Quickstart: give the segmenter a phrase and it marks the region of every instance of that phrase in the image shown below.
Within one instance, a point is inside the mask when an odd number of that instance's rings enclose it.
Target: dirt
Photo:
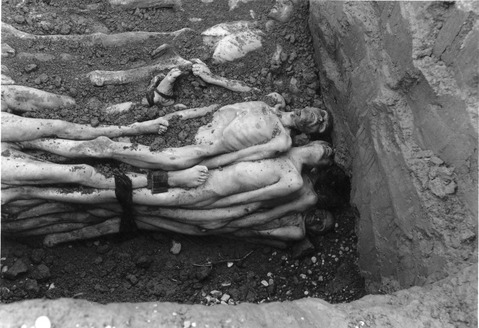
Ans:
[[[22,239],[2,238],[2,277],[0,295],[2,302],[12,302],[24,299],[71,297],[106,303],[110,302],[159,300],[186,303],[216,304],[222,301],[231,304],[318,297],[334,303],[352,301],[364,295],[364,283],[356,266],[357,259],[355,225],[358,215],[349,205],[349,179],[340,169],[333,167],[322,176],[317,187],[320,197],[318,208],[329,208],[334,214],[337,222],[331,232],[317,236],[308,236],[312,244],[300,252],[302,244],[283,250],[219,236],[205,238],[168,233],[142,233],[127,241],[113,236],[44,248],[36,238]],[[137,106],[126,114],[107,115],[100,110],[108,105],[129,101],[140,102],[151,77],[135,84],[94,87],[84,76],[92,70],[123,70],[151,63],[151,52],[163,43],[169,43],[184,59],[201,58],[216,74],[244,81],[262,91],[240,94],[203,83],[191,74],[177,82],[177,102],[191,108],[217,103],[222,104],[259,99],[273,90],[282,93],[287,102],[287,109],[321,104],[311,39],[307,25],[307,4],[302,4],[296,11],[292,20],[285,24],[276,24],[268,34],[262,49],[232,63],[213,65],[209,59],[210,54],[201,43],[200,32],[218,23],[239,20],[251,20],[250,10],[254,10],[261,27],[268,21],[267,14],[272,6],[271,1],[252,1],[230,11],[226,1],[203,2],[199,1],[183,1],[183,10],[165,9],[146,9],[124,10],[110,7],[106,1],[13,1],[3,0],[2,20],[20,30],[36,34],[86,34],[96,32],[116,33],[128,31],[174,31],[188,26],[195,31],[174,39],[166,37],[163,42],[129,44],[123,47],[87,47],[79,43],[3,40],[16,50],[17,56],[3,59],[1,63],[9,68],[11,77],[20,84],[74,97],[77,103],[75,107],[55,112],[29,112],[28,117],[57,118],[82,124],[125,124],[152,119],[173,111],[172,107],[156,107]],[[208,118],[172,123],[167,134],[132,137],[131,142],[148,145],[154,149],[179,146],[191,143],[198,128],[207,122]],[[22,53],[72,54],[77,59],[69,61],[53,60],[43,61],[26,56],[18,56]],[[281,43],[287,55],[280,69],[271,68],[271,59],[276,43]],[[107,172],[117,163],[103,162],[91,163]],[[175,255],[170,252],[173,241],[181,243],[181,251]],[[292,76],[298,81],[298,89],[288,87]],[[18,268],[16,276],[6,275],[7,269]],[[42,155],[53,161],[65,161],[54,156]],[[305,139],[297,137],[294,142],[301,144]]]

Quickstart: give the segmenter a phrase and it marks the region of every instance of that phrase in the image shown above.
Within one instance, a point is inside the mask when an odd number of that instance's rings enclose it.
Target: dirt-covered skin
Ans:
[[[321,196],[321,206],[328,208],[335,214],[337,223],[332,232],[322,236],[309,236],[314,248],[293,259],[296,249],[280,250],[219,236],[207,238],[192,237],[167,233],[144,232],[130,240],[120,242],[115,236],[45,248],[38,239],[17,240],[2,238],[2,275],[0,298],[4,303],[30,298],[76,297],[104,303],[118,301],[146,301],[153,300],[211,304],[217,303],[211,291],[218,290],[217,299],[226,294],[230,296],[230,303],[287,300],[309,297],[319,297],[331,302],[351,301],[364,295],[364,286],[356,265],[357,259],[355,229],[356,213],[347,205],[349,190],[347,178],[337,170],[331,173],[336,179],[323,179],[318,191],[329,196]],[[122,114],[105,114],[100,110],[108,105],[129,101],[140,102],[152,76],[145,76],[144,81],[135,84],[95,87],[84,75],[93,70],[124,70],[152,63],[151,51],[168,42],[184,59],[201,58],[215,74],[246,82],[250,86],[259,88],[261,92],[235,93],[219,87],[207,85],[191,74],[181,78],[177,84],[177,102],[189,108],[217,103],[222,104],[261,99],[265,94],[275,91],[281,93],[287,101],[287,109],[321,104],[319,84],[312,56],[312,45],[307,26],[307,5],[296,8],[294,17],[286,24],[276,23],[267,34],[262,48],[235,62],[216,65],[211,64],[209,50],[202,45],[200,32],[218,23],[240,20],[251,20],[252,9],[261,29],[266,30],[267,15],[274,2],[263,0],[240,4],[230,12],[226,1],[202,2],[198,0],[183,0],[183,10],[165,9],[146,9],[126,10],[110,7],[106,1],[37,1],[2,0],[2,20],[20,30],[34,34],[87,34],[96,32],[115,33],[130,31],[168,32],[187,27],[195,31],[151,43],[132,43],[122,47],[86,47],[79,43],[53,42],[49,43],[1,38],[16,51],[16,57],[2,58],[2,64],[9,68],[11,77],[19,84],[74,97],[77,103],[76,107],[53,112],[29,112],[30,117],[56,118],[83,124],[124,124],[152,119],[174,111],[173,107],[149,107],[138,105],[130,112]],[[172,120],[166,134],[131,137],[131,142],[149,145],[153,149],[191,144],[198,127],[209,122],[210,117],[182,122]],[[272,67],[271,59],[278,42],[285,53],[280,67]],[[118,163],[102,161],[91,163],[108,175]],[[177,256],[170,253],[172,239],[182,244],[181,251]],[[43,61],[28,54],[48,54],[56,59]],[[59,162],[66,161],[56,156],[39,154],[42,158]],[[6,273],[16,265],[21,269],[15,277]],[[131,170],[129,166],[122,164],[120,169]],[[289,86],[293,77],[297,85]],[[27,69],[35,63],[36,69]]]

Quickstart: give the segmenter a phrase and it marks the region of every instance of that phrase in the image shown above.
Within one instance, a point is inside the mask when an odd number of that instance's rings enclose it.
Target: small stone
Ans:
[[[265,24],[265,28],[267,32],[271,32],[275,24],[275,21],[273,20],[268,20]]]
[[[312,258],[311,256],[311,261],[314,265],[317,261],[317,258],[314,256]]]
[[[71,26],[68,24],[64,24],[61,26],[60,33],[61,34],[66,35],[70,33],[71,31]]]
[[[101,254],[105,254],[106,253],[111,249],[110,245],[102,245],[98,246],[96,250],[97,252],[97,253]]]
[[[30,258],[34,264],[38,264],[42,261],[45,256],[45,251],[42,249],[34,249],[31,254]]]
[[[99,257],[95,258],[94,263],[97,264],[97,265],[102,263],[103,262],[103,258],[101,256],[97,256]]]
[[[183,129],[178,135],[178,139],[182,141],[184,141],[187,137],[188,136],[187,131],[186,133]]]
[[[15,49],[12,48],[12,47],[5,43],[3,43],[1,44],[2,52],[2,57],[14,57],[16,53]]]
[[[41,316],[37,318],[35,322],[35,328],[51,328],[51,324],[50,319],[46,316]]]
[[[38,77],[40,79],[41,83],[45,83],[48,82],[49,78],[47,74],[44,73],[42,74]]]
[[[40,289],[36,280],[34,279],[26,279],[25,284],[25,289],[26,291],[31,293],[36,294],[40,291]]]
[[[30,64],[26,66],[24,70],[25,70],[26,73],[30,73],[37,70],[38,68],[39,67],[35,64]]]
[[[444,163],[445,162],[436,156],[434,156],[430,158],[430,161],[436,165],[440,165]]]
[[[4,273],[4,277],[8,279],[14,279],[18,276],[27,272],[28,268],[24,261],[20,259],[18,259],[12,266],[8,268],[8,270]]]
[[[214,290],[210,291],[210,294],[212,297],[219,298],[222,296],[222,292],[217,290]]]
[[[181,243],[177,242],[173,240],[172,243],[172,247],[170,248],[170,252],[174,255],[178,255],[181,251]]]
[[[13,18],[14,21],[19,24],[23,24],[25,22],[25,18],[21,15],[15,15]]]
[[[41,281],[48,280],[51,276],[50,269],[46,266],[47,265],[41,264],[37,266],[32,273],[32,278],[37,279],[35,280]]]
[[[62,82],[62,78],[60,76],[56,76],[54,79],[53,83],[54,83],[57,88],[61,87]]]
[[[137,266],[141,268],[147,268],[151,265],[152,261],[152,260],[149,256],[143,255],[144,256],[140,256],[136,261],[136,266]]]
[[[129,282],[133,285],[137,284],[138,283],[138,279],[135,275],[131,274],[128,274],[126,277]]]
[[[151,107],[153,108],[149,108],[147,112],[147,115],[149,119],[156,119],[154,118],[158,117],[158,108],[157,108]]]
[[[296,52],[294,51],[290,54],[289,58],[289,62],[293,62],[298,56]]]
[[[77,96],[78,92],[75,88],[73,88],[73,87],[69,89],[69,92],[70,96],[74,97]]]
[[[200,267],[196,270],[195,277],[198,281],[202,281],[206,279],[211,273],[212,271],[212,267],[208,266],[203,266],[205,267]]]
[[[269,284],[266,280],[262,280],[261,283],[264,287],[268,287],[269,285]]]
[[[235,264],[232,262],[227,262],[227,267],[229,268],[233,266]]]
[[[96,118],[92,118],[90,124],[93,127],[97,127],[101,124],[100,123],[99,119],[95,117]],[[98,253],[98,248],[97,251]]]
[[[229,300],[231,296],[225,293],[225,295],[224,293],[221,297],[221,301],[225,302],[229,302],[227,301]]]
[[[105,286],[100,284],[96,284],[94,287],[95,290],[104,293],[109,291],[108,287]]]
[[[47,32],[51,31],[53,27],[52,24],[46,21],[42,21],[38,23],[39,26],[46,32]]]

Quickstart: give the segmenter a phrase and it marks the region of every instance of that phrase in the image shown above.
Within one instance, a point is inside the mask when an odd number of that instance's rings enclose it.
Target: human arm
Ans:
[[[281,176],[278,181],[268,186],[249,191],[239,193],[222,198],[208,205],[206,208],[217,208],[262,201],[265,201],[282,197],[289,195],[299,190],[303,184],[303,180],[300,175],[296,174],[293,172],[282,172]]]
[[[199,165],[204,165],[211,169],[216,168],[234,163],[245,161],[251,161],[275,157],[288,150],[291,148],[292,141],[290,135],[285,131],[281,131],[283,132],[276,136],[266,143],[252,146],[233,152],[219,155],[203,160]]]
[[[258,211],[239,219],[232,221],[225,226],[235,228],[248,228],[261,226],[276,219],[279,219],[297,213],[302,213],[312,208],[317,202],[317,196],[311,184],[305,181],[305,185],[292,197],[284,198],[274,202],[279,205],[264,211]]]
[[[182,110],[165,115],[165,116],[162,117],[167,120],[178,116],[183,120],[195,118],[202,117],[210,113],[214,112],[220,108],[220,105],[216,104],[214,104],[209,106],[204,107],[194,108]]]

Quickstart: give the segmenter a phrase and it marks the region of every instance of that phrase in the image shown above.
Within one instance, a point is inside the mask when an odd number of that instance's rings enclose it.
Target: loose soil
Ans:
[[[320,197],[318,208],[330,209],[337,219],[334,228],[324,235],[309,236],[312,245],[297,244],[286,250],[246,242],[221,236],[209,237],[195,237],[164,232],[143,232],[128,240],[120,240],[115,236],[60,245],[52,248],[44,248],[39,238],[17,239],[2,237],[2,276],[0,296],[2,302],[12,302],[30,298],[48,298],[71,297],[106,303],[110,302],[165,301],[208,304],[229,303],[291,300],[306,297],[318,297],[334,303],[351,301],[364,295],[364,284],[356,264],[357,258],[355,224],[358,214],[349,204],[349,178],[334,165],[324,172],[316,187]],[[232,63],[213,65],[209,59],[211,52],[201,44],[200,32],[218,23],[240,20],[251,20],[251,10],[262,28],[267,21],[267,14],[273,5],[271,1],[252,1],[230,11],[226,1],[203,2],[190,0],[183,1],[183,9],[144,9],[124,10],[111,7],[106,1],[2,0],[2,20],[20,30],[35,34],[87,34],[95,32],[114,33],[129,31],[174,31],[188,26],[195,31],[152,43],[144,42],[131,43],[123,47],[86,47],[80,43],[30,41],[15,39],[3,40],[16,50],[16,57],[1,60],[14,80],[20,84],[74,97],[77,103],[75,107],[53,112],[29,112],[28,117],[57,118],[82,124],[125,124],[152,119],[173,111],[172,107],[149,107],[138,105],[128,113],[112,115],[100,111],[108,105],[129,101],[140,102],[151,77],[147,75],[141,83],[113,86],[95,87],[83,76],[93,70],[125,70],[150,63],[152,51],[167,42],[185,59],[200,58],[218,75],[241,80],[262,91],[239,94],[215,86],[207,85],[192,75],[184,76],[177,84],[178,102],[189,108],[259,99],[273,91],[282,93],[287,102],[287,109],[321,104],[311,40],[307,23],[308,4],[299,5],[292,20],[285,24],[276,24],[267,35],[262,49]],[[131,137],[131,142],[149,145],[154,149],[191,144],[198,127],[208,122],[207,118],[172,123],[166,134]],[[271,68],[271,58],[278,42],[286,54],[280,70]],[[117,163],[103,162],[91,163],[107,172]],[[170,252],[173,241],[181,244],[181,251],[176,256]],[[15,265],[21,268],[16,276],[8,276],[4,273]],[[76,60],[65,61],[57,58],[64,53],[73,55]],[[66,160],[50,155],[36,154],[60,163]],[[53,55],[56,60],[40,60],[39,53]],[[296,136],[295,144],[305,143],[304,136]],[[289,86],[292,76],[297,80],[297,88]],[[37,65],[35,70],[25,69],[32,64]]]

